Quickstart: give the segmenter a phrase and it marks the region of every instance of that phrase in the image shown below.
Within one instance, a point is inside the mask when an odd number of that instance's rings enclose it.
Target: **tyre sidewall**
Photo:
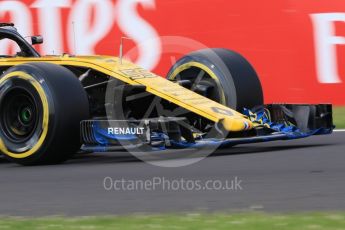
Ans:
[[[43,142],[33,154],[23,158],[18,158],[4,154],[6,157],[15,162],[24,165],[51,164],[60,163],[68,158],[73,153],[78,150],[80,146],[79,131],[79,122],[83,119],[87,119],[86,114],[88,112],[87,97],[84,91],[76,85],[75,77],[73,73],[63,67],[46,63],[35,63],[33,64],[26,64],[10,68],[3,76],[5,76],[9,73],[18,71],[23,72],[29,75],[39,83],[47,99],[49,115],[48,124],[43,124],[47,130],[46,136]],[[83,111],[73,111],[73,105],[82,109]],[[76,88],[74,92],[70,92],[72,88]],[[78,106],[78,100],[83,106]],[[74,85],[78,87],[73,87]]]

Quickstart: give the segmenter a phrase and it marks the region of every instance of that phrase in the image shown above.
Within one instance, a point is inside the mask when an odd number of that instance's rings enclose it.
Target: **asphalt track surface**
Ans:
[[[139,161],[128,155],[115,153],[107,154],[101,154],[79,155],[62,165],[37,167],[21,167],[0,159],[0,216],[8,215],[23,216],[48,216],[52,215],[73,216],[110,215],[141,213],[230,211],[256,210],[274,212],[345,210],[345,132],[338,132],[328,136],[319,136],[301,140],[255,144],[239,146],[220,151],[213,155],[195,164],[178,168],[164,168],[155,166]],[[240,185],[242,189],[221,191],[207,190],[192,191],[156,189],[152,191],[139,190],[134,191],[114,190],[108,191],[104,189],[103,182],[105,177],[110,177],[114,179],[139,180],[150,180],[157,176],[172,181],[181,179],[206,181],[210,179],[226,181],[237,177],[242,181]]]

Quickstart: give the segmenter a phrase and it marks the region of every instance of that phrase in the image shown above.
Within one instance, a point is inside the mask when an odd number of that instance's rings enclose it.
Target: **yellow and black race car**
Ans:
[[[0,54],[0,152],[9,159],[22,165],[51,164],[62,162],[78,151],[112,151],[122,148],[137,148],[142,151],[171,148],[200,148],[212,146],[223,147],[239,144],[275,140],[282,140],[306,137],[312,135],[332,133],[332,105],[292,105],[282,104],[264,105],[261,84],[253,67],[238,53],[224,49],[209,49],[193,52],[180,59],[171,69],[165,79],[121,58],[102,56],[74,56],[68,55],[43,57],[31,46],[43,42],[42,37],[33,35],[31,45],[18,33],[13,24],[3,23],[0,26],[0,41],[11,40],[19,49],[13,56]]]

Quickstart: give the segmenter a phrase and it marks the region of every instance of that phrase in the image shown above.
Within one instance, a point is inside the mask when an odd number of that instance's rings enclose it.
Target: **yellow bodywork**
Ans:
[[[0,59],[0,66],[10,66],[8,67],[31,62],[44,62],[67,66],[83,67],[93,69],[115,78],[131,85],[142,85],[146,87],[146,91],[157,96],[208,119],[222,124],[227,131],[235,132],[252,129],[253,125],[251,121],[247,119],[247,117],[240,113],[191,91],[175,83],[165,79],[150,72],[130,62],[123,60],[121,65],[119,59],[115,57],[101,56],[77,56],[77,57],[66,55],[61,56],[51,56],[36,58],[20,58],[22,57]]]

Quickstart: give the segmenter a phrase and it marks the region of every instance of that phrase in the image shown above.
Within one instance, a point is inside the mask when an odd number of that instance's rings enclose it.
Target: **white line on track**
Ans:
[[[333,131],[335,132],[345,132],[345,129],[337,129],[335,130]]]

